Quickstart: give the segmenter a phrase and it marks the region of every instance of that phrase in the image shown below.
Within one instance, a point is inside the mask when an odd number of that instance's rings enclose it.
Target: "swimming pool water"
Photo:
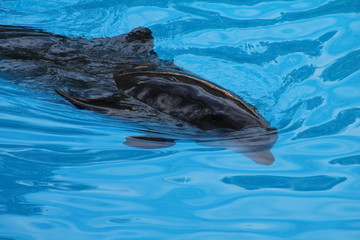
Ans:
[[[360,240],[360,127],[360,0],[254,0],[178,1],[59,0],[38,1],[34,0],[1,0],[0,5],[0,24],[29,26],[68,36],[95,37],[115,36],[130,31],[139,25],[151,28],[155,41],[155,49],[161,58],[168,59],[185,68],[240,95],[259,110],[270,123],[279,130],[279,138],[272,151],[276,159],[272,166],[258,165],[239,153],[199,145],[189,140],[182,140],[170,148],[147,150],[136,149],[123,145],[126,136],[136,135],[141,128],[135,121],[130,123],[111,117],[75,108],[53,92],[41,92],[41,86],[25,87],[0,78],[0,239],[216,239],[259,239],[263,240],[294,239]]]

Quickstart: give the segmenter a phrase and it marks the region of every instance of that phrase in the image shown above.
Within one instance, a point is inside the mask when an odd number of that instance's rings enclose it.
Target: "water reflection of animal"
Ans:
[[[126,34],[110,38],[85,39],[79,38],[70,38],[45,32],[40,30],[23,27],[0,26],[0,76],[13,80],[28,86],[32,86],[36,80],[36,86],[45,90],[53,89],[78,108],[85,109],[125,118],[146,119],[162,122],[173,122],[177,125],[187,125],[194,126],[206,132],[218,136],[217,141],[200,138],[194,140],[200,143],[213,146],[223,147],[242,152],[258,163],[265,164],[270,164],[275,160],[270,150],[277,137],[276,132],[253,107],[235,95],[214,84],[210,83],[175,65],[171,62],[159,59],[153,49],[153,40],[150,30],[146,28],[138,28]],[[147,134],[146,136],[128,137],[125,144],[144,148],[154,148],[170,146],[174,144],[174,140],[168,139],[155,134]]]

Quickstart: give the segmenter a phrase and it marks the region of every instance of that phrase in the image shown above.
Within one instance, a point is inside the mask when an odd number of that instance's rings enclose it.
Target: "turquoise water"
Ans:
[[[115,36],[129,31],[138,26],[145,26],[152,30],[155,40],[155,49],[161,58],[174,60],[176,64],[189,70],[238,94],[255,106],[273,126],[279,128],[279,138],[272,151],[276,159],[272,166],[258,165],[239,153],[199,145],[189,140],[181,140],[173,147],[155,150],[143,150],[129,147],[122,144],[127,136],[136,135],[143,125],[75,108],[55,94],[28,88],[0,78],[0,239],[207,239],[244,239],[249,240],[304,239],[351,240],[360,239],[360,121],[360,0],[285,0],[281,1],[259,0],[174,1],[58,0],[1,0],[0,5],[0,24],[32,26],[67,36],[98,37]]]

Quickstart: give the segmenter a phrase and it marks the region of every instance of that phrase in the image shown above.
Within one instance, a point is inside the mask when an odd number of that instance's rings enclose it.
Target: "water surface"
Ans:
[[[200,1],[191,0],[175,1],[58,0],[38,1],[22,1],[2,0],[0,4],[0,24],[29,26],[60,34],[90,38],[114,36],[127,32],[138,26],[145,26],[152,30],[155,40],[155,49],[161,58],[166,59],[234,92],[256,107],[273,126],[279,128],[279,138],[272,150],[276,159],[272,166],[258,165],[237,152],[199,145],[190,140],[183,139],[168,149],[142,150],[123,145],[127,136],[137,135],[143,126],[135,121],[126,121],[75,108],[56,94],[18,85],[5,79],[0,80],[0,239],[227,239],[295,239],[360,240],[360,197],[358,180],[360,171],[360,80],[360,2],[351,0],[285,0],[281,1],[257,0],[236,1],[232,0]]]

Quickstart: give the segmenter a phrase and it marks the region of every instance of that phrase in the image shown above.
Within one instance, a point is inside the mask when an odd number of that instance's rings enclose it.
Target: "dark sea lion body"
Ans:
[[[246,104],[241,100],[223,89],[202,79],[181,73],[171,72],[154,72],[144,71],[142,72],[133,72],[117,75],[115,79],[118,88],[122,90],[126,94],[135,98],[159,111],[181,120],[189,123],[203,130],[210,130],[224,128],[226,129],[239,130],[250,127],[268,127],[266,121],[253,109]]]
[[[264,164],[271,164],[274,158],[269,150],[276,140],[276,133],[254,107],[245,102],[241,98],[218,86],[200,78],[170,62],[159,59],[153,49],[153,40],[150,30],[146,28],[138,28],[127,34],[109,38],[90,39],[70,38],[45,32],[40,30],[23,27],[0,26],[0,75],[8,79],[12,79],[26,86],[34,86],[35,81],[38,88],[46,91],[55,89],[62,96],[79,108],[127,118],[151,119],[157,121],[162,121],[178,123],[185,123],[205,131],[216,132],[223,140],[218,145],[243,152],[257,162]],[[169,141],[156,137],[147,136],[142,138],[130,138],[127,145],[136,145],[136,139],[144,146],[145,141],[153,139],[153,146],[158,146],[161,141],[171,146],[173,141]],[[204,141],[198,140],[207,144],[215,146]]]

